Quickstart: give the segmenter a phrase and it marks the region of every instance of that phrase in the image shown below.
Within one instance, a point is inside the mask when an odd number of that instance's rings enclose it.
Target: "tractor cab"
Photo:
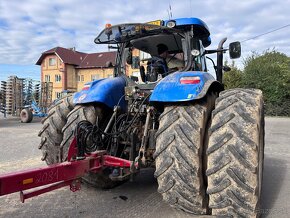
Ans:
[[[114,44],[118,51],[116,76],[123,75],[131,75],[134,80],[139,77],[143,83],[148,83],[155,82],[176,71],[207,71],[204,53],[204,48],[210,44],[209,31],[205,23],[196,18],[184,18],[167,21],[155,21],[147,23],[124,24],[112,26],[108,25],[106,27],[94,41],[98,44]],[[166,56],[160,54],[160,46],[166,47]],[[129,65],[131,65],[131,72],[129,72]]]
[[[179,18],[179,19],[163,21],[160,20],[146,23],[132,23],[113,25],[107,24],[105,29],[94,40],[96,44],[107,44],[109,48],[117,49],[116,64],[114,74],[114,78],[110,78],[96,81],[89,83],[82,91],[75,94],[74,99],[75,104],[98,102],[104,103],[112,109],[117,101],[121,106],[125,112],[128,104],[122,96],[131,96],[132,92],[142,89],[150,96],[147,100],[152,104],[158,104],[161,102],[183,102],[195,100],[203,98],[209,89],[218,91],[223,90],[222,80],[223,66],[223,53],[229,49],[223,49],[224,39],[220,42],[218,49],[212,50],[204,49],[211,44],[210,33],[206,24],[201,20],[197,18]],[[211,54],[216,52],[217,56],[216,67],[214,63],[214,68],[216,72],[216,78],[207,72],[206,59],[206,54]],[[236,58],[240,56],[240,45],[237,43],[229,46],[230,54]],[[161,52],[160,47],[166,48]],[[111,93],[117,93],[112,96]]]

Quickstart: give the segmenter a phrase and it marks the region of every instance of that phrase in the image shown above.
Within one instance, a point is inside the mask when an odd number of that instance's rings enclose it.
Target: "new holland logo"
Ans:
[[[78,99],[78,102],[80,102],[86,98],[87,94],[85,94],[81,95]]]

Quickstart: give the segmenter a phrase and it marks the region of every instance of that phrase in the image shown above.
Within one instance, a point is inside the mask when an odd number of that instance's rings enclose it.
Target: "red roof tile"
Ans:
[[[78,68],[90,68],[107,67],[111,67],[115,65],[116,53],[117,52],[103,52],[101,53],[96,53],[88,54],[83,60],[79,66],[76,67]]]
[[[113,66],[115,63],[116,52],[109,52],[95,53],[89,54],[80,52],[70,49],[68,49],[60,47],[56,47],[54,48],[43,52],[41,56],[36,63],[36,65],[41,65],[42,62],[44,58],[48,55],[54,54],[58,56],[62,61],[63,63],[75,65],[79,68],[91,68],[104,67],[108,67],[108,63],[111,62]]]

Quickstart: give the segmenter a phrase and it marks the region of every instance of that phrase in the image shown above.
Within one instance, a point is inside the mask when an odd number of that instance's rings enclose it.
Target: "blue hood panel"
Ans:
[[[188,101],[201,98],[200,97],[201,92],[206,84],[210,84],[215,81],[214,77],[209,73],[194,71],[188,72],[176,72],[169,75],[160,81],[156,86],[150,98],[150,102],[181,102]],[[180,84],[180,78],[187,76],[196,76],[200,77],[200,82],[197,84]],[[208,88],[208,86],[205,87]]]
[[[110,78],[98,80],[88,83],[84,86],[89,86],[88,90],[83,90],[79,92],[75,93],[74,98],[73,100],[74,104],[80,104],[96,102],[104,103],[104,104],[113,109],[114,106],[118,104],[119,100],[120,101],[120,105],[123,110],[127,109],[126,108],[126,104],[124,98],[124,87],[126,86],[126,82],[124,78],[120,77],[116,77],[114,78]]]

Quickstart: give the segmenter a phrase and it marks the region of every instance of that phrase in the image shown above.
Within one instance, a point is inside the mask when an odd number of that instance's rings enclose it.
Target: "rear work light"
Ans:
[[[86,85],[84,85],[84,88],[83,86],[82,90],[88,90],[90,88],[90,84]]]
[[[170,28],[174,28],[176,25],[175,21],[173,20],[167,22],[167,27]]]
[[[196,84],[200,83],[200,77],[198,76],[188,76],[186,77],[181,77],[180,79],[180,83],[183,84]]]

